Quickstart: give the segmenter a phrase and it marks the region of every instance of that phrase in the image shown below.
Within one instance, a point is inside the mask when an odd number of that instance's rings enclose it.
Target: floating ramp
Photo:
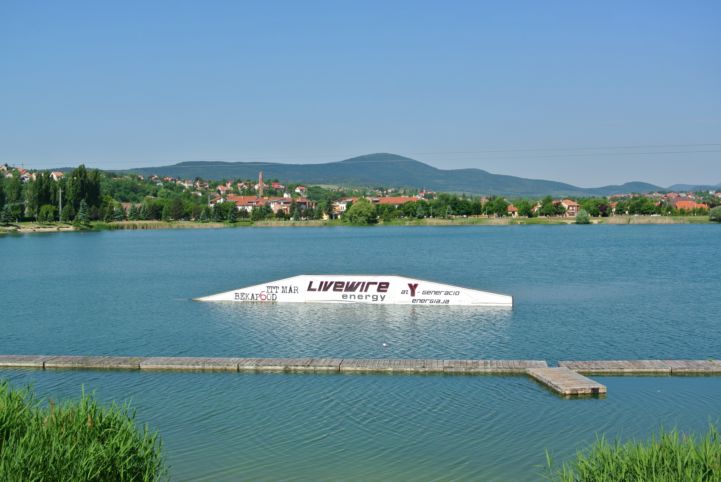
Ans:
[[[347,304],[351,303],[425,306],[436,305],[454,306],[458,305],[469,306],[509,307],[514,303],[511,296],[393,275],[301,275],[272,282],[238,289],[195,299],[204,302],[222,301],[264,303],[268,302],[291,303],[326,303]]]

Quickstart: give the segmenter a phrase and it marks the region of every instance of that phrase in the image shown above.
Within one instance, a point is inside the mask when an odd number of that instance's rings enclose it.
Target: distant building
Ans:
[[[420,200],[414,196],[397,196],[393,197],[384,197],[371,199],[374,204],[385,205],[392,205],[397,208],[409,202],[417,202]]]
[[[52,171],[50,175],[54,181],[58,181],[64,177],[64,173],[59,171]]]
[[[674,203],[675,208],[679,211],[692,211],[698,209],[708,209],[708,205],[704,203],[698,203],[694,201],[690,200],[679,200]]]
[[[436,192],[432,191],[423,190],[418,193],[418,197],[421,199],[435,199],[436,197]]]
[[[566,209],[566,216],[571,217],[575,217],[578,213],[580,206],[578,203],[570,199],[564,199],[559,203]]]
[[[261,198],[254,196],[246,196],[228,195],[225,200],[225,202],[230,202],[234,203],[239,211],[243,210],[249,213],[251,213],[253,209],[267,205],[267,199]]]
[[[512,217],[518,217],[518,208],[513,205],[514,204],[509,204],[507,207],[507,214]]]
[[[122,202],[124,203],[120,203],[123,210],[126,214],[127,215],[130,211],[133,206],[137,209],[139,209],[142,207],[142,203],[138,203]]]
[[[347,198],[336,200],[338,201],[333,202],[332,207],[332,217],[336,218],[342,215],[347,209],[349,204],[353,203],[353,202],[357,201],[358,197],[350,197],[352,198]]]
[[[306,210],[315,208],[316,203],[305,198],[298,198],[294,199],[289,197],[282,197],[268,198],[268,205],[274,213],[282,212],[288,215],[292,214],[291,210],[294,204],[301,212],[307,211]]]
[[[307,190],[306,187],[301,185],[302,186],[297,186],[294,191],[296,193],[302,196],[304,196],[307,194]]]

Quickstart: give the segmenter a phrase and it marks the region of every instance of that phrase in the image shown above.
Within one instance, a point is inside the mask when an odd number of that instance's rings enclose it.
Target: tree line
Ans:
[[[400,205],[374,204],[362,198],[369,192],[356,189],[348,190],[309,186],[307,197],[315,202],[315,208],[302,210],[293,202],[288,213],[281,211],[275,213],[267,206],[255,207],[249,212],[237,209],[233,203],[222,202],[209,206],[218,183],[205,184],[206,188],[193,191],[178,183],[143,179],[137,176],[116,174],[93,169],[81,165],[56,181],[49,172],[36,172],[33,177],[23,180],[16,169],[10,177],[0,177],[0,223],[7,224],[21,221],[56,222],[87,224],[93,221],[150,220],[189,220],[202,222],[277,219],[323,219],[335,216],[334,201],[351,196],[360,196],[355,207],[350,203],[342,217],[347,222],[366,224],[381,221],[388,222],[401,218],[431,218],[461,216],[509,216],[509,204],[514,204],[519,216],[530,217],[563,215],[566,209],[550,196],[539,199],[507,199],[496,195],[488,198],[441,193],[431,199],[421,199]],[[615,214],[646,215],[655,214],[668,215],[681,214],[670,204],[645,196],[637,196],[629,198],[618,198],[613,205],[611,200],[603,197],[578,199],[581,208],[592,217],[605,217]],[[708,195],[701,200],[712,207],[719,204],[719,198]],[[689,214],[706,214],[705,210],[695,210]]]

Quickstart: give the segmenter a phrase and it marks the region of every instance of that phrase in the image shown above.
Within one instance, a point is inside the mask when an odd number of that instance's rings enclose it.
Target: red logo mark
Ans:
[[[410,293],[412,297],[415,297],[415,293],[418,286],[418,283],[413,284],[409,283],[408,286],[410,289],[411,293]]]

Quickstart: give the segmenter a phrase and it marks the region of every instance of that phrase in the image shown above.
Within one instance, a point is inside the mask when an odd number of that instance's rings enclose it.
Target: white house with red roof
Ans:
[[[250,213],[253,209],[267,205],[267,199],[261,198],[254,196],[248,196],[228,195],[225,200],[226,202],[230,202],[234,203],[239,211],[242,210]]]
[[[387,197],[375,198],[371,201],[375,204],[384,205],[391,205],[397,208],[409,202],[417,202],[420,200],[414,196],[396,196],[394,197]]]
[[[565,207],[566,212],[566,216],[571,217],[575,217],[580,209],[580,205],[576,202],[570,199],[564,199],[560,201],[561,206]]]

